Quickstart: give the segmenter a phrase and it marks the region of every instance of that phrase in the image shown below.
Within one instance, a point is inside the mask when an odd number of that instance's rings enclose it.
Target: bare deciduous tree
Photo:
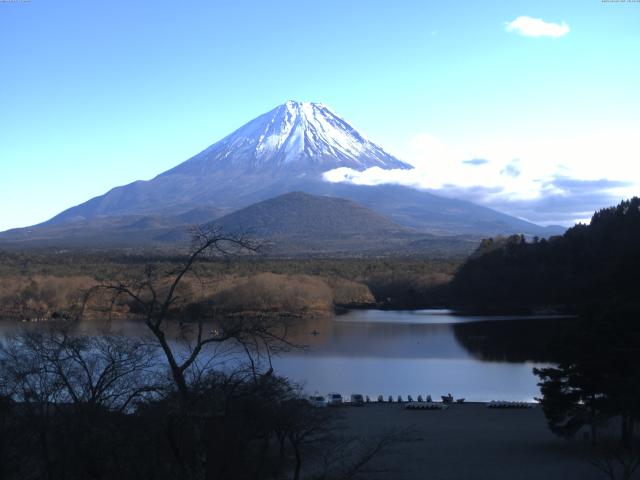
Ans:
[[[89,453],[81,459],[73,460],[72,452],[61,456],[60,447],[54,439],[59,436],[62,429],[70,430],[78,426],[80,432],[73,440],[89,435],[89,429],[105,425],[96,421],[112,414],[119,415],[131,410],[133,402],[145,400],[148,395],[158,391],[153,379],[154,356],[150,347],[139,340],[111,335],[84,336],[71,334],[67,329],[57,326],[51,329],[27,332],[3,339],[0,345],[0,384],[3,396],[11,401],[11,423],[20,426],[19,431],[25,445],[36,444],[37,450],[27,449],[22,455],[31,456],[31,473],[41,470],[46,478],[55,478],[62,462],[72,462],[74,467],[100,452]]]
[[[5,339],[0,346],[0,359],[4,394],[22,403],[36,402],[41,405],[71,404],[96,405],[112,411],[125,412],[136,399],[158,390],[158,384],[151,379],[155,376],[153,348],[143,341],[118,335],[95,335],[91,336],[71,334],[66,327],[57,326],[45,331],[27,332]]]
[[[156,266],[147,267],[142,277],[131,281],[124,280],[100,285],[89,292],[87,298],[97,291],[111,292],[110,302],[112,307],[124,299],[130,304],[131,308],[142,320],[156,340],[166,359],[172,379],[183,401],[189,401],[190,379],[202,374],[202,364],[198,365],[202,350],[210,344],[232,348],[246,355],[253,378],[257,381],[259,364],[264,360],[271,370],[271,355],[280,348],[293,346],[286,339],[291,318],[265,315],[217,318],[210,304],[186,305],[185,299],[180,296],[180,287],[199,261],[212,256],[225,259],[238,252],[256,252],[258,248],[256,243],[243,235],[231,235],[224,233],[220,227],[211,225],[204,227],[196,227],[193,231],[192,249],[182,263],[172,270],[160,275]],[[182,344],[178,346],[170,340],[170,330],[180,327]],[[207,322],[211,322],[210,328],[205,328]]]
[[[386,473],[388,475],[391,470],[388,463],[384,469],[371,467],[373,460],[394,453],[394,447],[402,443],[414,441],[414,432],[406,429],[392,428],[372,437],[340,435],[335,426],[330,430],[331,434],[330,441],[326,443],[321,452],[320,465],[318,472],[309,476],[310,480],[353,480],[361,478],[370,478],[374,474]]]
[[[633,478],[634,474],[640,467],[640,447],[636,444],[626,445],[611,438],[606,438],[598,445],[593,447],[589,460],[589,463],[602,473],[607,478],[611,480],[629,480]]]

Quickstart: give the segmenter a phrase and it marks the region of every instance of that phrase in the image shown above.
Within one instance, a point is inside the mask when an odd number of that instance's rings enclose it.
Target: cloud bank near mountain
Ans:
[[[468,200],[541,224],[557,224],[569,226],[578,221],[587,222],[594,210],[617,203],[621,200],[640,193],[640,140],[625,132],[601,132],[588,132],[578,137],[558,137],[541,141],[535,139],[494,142],[488,141],[480,145],[466,145],[452,146],[425,132],[413,138],[405,152],[399,156],[415,166],[414,170],[387,170],[373,168],[360,172],[346,168],[333,169],[324,175],[326,181],[371,185],[393,183],[429,190],[440,195]]]

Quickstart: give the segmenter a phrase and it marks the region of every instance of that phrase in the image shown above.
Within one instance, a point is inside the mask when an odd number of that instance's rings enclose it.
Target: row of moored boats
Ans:
[[[392,403],[405,404],[405,409],[426,410],[445,409],[449,405],[456,403],[460,404],[465,402],[464,398],[455,399],[451,394],[441,396],[442,402],[434,402],[429,394],[425,397],[418,395],[415,401],[411,395],[406,396],[406,401],[400,394],[395,398],[389,395],[386,400],[383,395],[379,395],[374,402],[370,397],[355,393],[350,395],[349,400],[345,399],[340,393],[330,393],[325,396],[317,393],[308,397],[307,400],[312,406],[317,407],[338,406],[346,404],[353,406],[362,406],[369,403]],[[531,403],[515,401],[492,401],[487,404],[487,408],[533,408]]]

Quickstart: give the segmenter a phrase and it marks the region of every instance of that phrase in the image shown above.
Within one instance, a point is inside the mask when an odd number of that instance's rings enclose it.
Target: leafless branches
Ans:
[[[640,466],[640,449],[637,445],[627,446],[615,441],[607,441],[596,447],[595,447],[589,459],[589,463],[611,480],[630,480],[636,471]]]
[[[258,245],[243,235],[227,235],[219,226],[211,225],[205,227],[195,227],[192,231],[192,246],[190,252],[181,264],[161,276],[155,266],[148,266],[140,278],[130,281],[121,281],[100,285],[94,290],[110,292],[112,308],[121,298],[130,303],[132,311],[137,313],[157,341],[167,361],[174,383],[182,398],[186,401],[189,397],[188,370],[195,367],[197,371],[203,365],[197,365],[204,348],[210,345],[232,344],[246,354],[255,378],[257,373],[256,363],[264,359],[271,366],[271,355],[281,348],[290,346],[286,339],[288,328],[287,321],[281,318],[264,316],[257,318],[238,317],[218,319],[204,305],[189,322],[183,322],[181,317],[185,315],[183,301],[179,293],[181,284],[199,260],[209,257],[226,257],[241,252],[256,252]],[[179,351],[169,335],[170,327],[178,324],[184,331],[180,338],[185,348]],[[168,324],[169,317],[176,317],[179,321]]]
[[[157,387],[151,379],[153,375],[154,354],[149,346],[138,340],[115,335],[89,336],[73,335],[63,328],[55,328],[47,331],[25,332],[4,341],[0,348],[0,359],[5,395],[23,403],[36,402],[42,405],[75,404],[100,406],[112,411],[126,411],[131,403],[149,393],[157,391]]]
[[[383,470],[372,466],[373,460],[394,453],[394,448],[400,444],[406,442],[413,441],[414,434],[411,430],[393,428],[371,437],[357,436],[347,436],[336,434],[335,427],[332,431],[332,438],[321,451],[317,472],[309,477],[313,480],[354,480],[360,478],[368,478],[375,473],[389,472],[387,467]]]

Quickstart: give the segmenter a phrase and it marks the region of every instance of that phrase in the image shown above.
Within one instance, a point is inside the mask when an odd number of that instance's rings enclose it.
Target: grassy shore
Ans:
[[[373,461],[368,479],[419,480],[425,479],[444,480],[516,480],[587,480],[604,478],[588,461],[589,443],[581,440],[570,441],[558,438],[549,431],[541,408],[504,410],[486,408],[486,404],[470,404],[452,405],[443,411],[410,411],[397,404],[368,404],[361,408],[344,407],[344,414],[348,434],[372,437],[393,428],[408,429],[407,441],[393,447],[393,452]]]

